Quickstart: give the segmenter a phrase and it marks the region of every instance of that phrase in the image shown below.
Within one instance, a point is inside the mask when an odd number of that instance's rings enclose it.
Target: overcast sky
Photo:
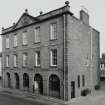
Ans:
[[[28,9],[29,13],[30,14],[34,16],[35,16],[39,15],[39,11],[41,11],[41,9],[44,13],[54,9],[56,9],[62,6],[64,6],[64,2],[67,0],[0,0],[0,28],[2,27],[7,28],[7,27],[12,25],[13,22],[17,22],[20,17],[26,8]],[[71,12],[73,12],[76,17],[79,17],[79,12],[81,8],[81,6],[83,6],[88,9],[88,12],[90,16],[90,22],[91,26],[92,26],[96,29],[100,31],[100,45],[101,53],[104,52],[105,52],[105,15],[104,11],[105,9],[105,5],[104,0],[68,0],[70,3],[71,8]],[[1,50],[1,46],[0,48]]]

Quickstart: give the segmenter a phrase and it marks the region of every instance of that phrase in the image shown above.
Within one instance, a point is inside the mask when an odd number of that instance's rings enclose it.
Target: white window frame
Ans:
[[[16,53],[14,56],[14,67],[17,67],[17,63],[18,61]]]
[[[57,66],[57,63],[56,65],[54,64],[53,63],[53,59],[54,61],[53,56],[53,50],[58,50],[56,49],[51,49],[50,54],[50,65],[53,66]],[[56,59],[57,59],[57,58],[56,57]],[[57,61],[56,60],[56,62],[57,62]]]
[[[17,35],[14,35],[14,47],[17,47]]]
[[[38,52],[40,55],[40,51],[36,51],[35,54],[35,66],[38,67],[41,65],[39,64],[38,63],[38,59],[41,59],[39,58],[38,57]],[[41,63],[41,60],[40,61]]]
[[[57,23],[54,23],[50,24],[50,40],[53,40],[57,39]]]
[[[22,35],[22,43],[23,45],[27,45],[28,43],[27,36],[27,32],[23,32]]]
[[[6,55],[6,67],[9,67],[9,55]]]
[[[34,30],[34,42],[36,43],[40,42],[40,27],[36,27]]]
[[[102,68],[104,68],[104,64],[102,64]]]
[[[23,65],[24,67],[27,66],[28,62],[28,57],[27,53],[24,53],[23,56]]]
[[[9,48],[10,44],[9,46],[10,43],[9,42],[9,37],[6,37],[6,48]]]

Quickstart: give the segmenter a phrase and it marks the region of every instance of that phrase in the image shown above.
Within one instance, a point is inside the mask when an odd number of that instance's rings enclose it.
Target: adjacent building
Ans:
[[[17,23],[13,23],[13,26],[5,29],[3,27],[2,32],[2,65],[3,83],[3,87],[8,88],[17,89],[31,92],[35,94],[39,94],[59,98],[65,100],[69,100],[72,98],[80,96],[82,90],[88,88],[93,91],[95,85],[97,85],[99,81],[99,55],[100,50],[99,45],[99,32],[95,29],[90,26],[89,21],[89,14],[83,10],[80,11],[80,19],[76,18],[70,10],[69,2],[67,1],[63,7],[57,9],[44,14],[41,11],[39,16],[34,17],[29,14],[27,8],[20,18]]]
[[[2,53],[0,51],[0,79],[2,76],[2,70],[1,63],[2,57]]]
[[[101,59],[100,57],[100,80],[105,81],[105,54],[103,52],[102,57]]]

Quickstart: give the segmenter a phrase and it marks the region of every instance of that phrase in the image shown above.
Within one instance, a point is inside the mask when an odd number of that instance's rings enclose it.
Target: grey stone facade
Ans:
[[[61,99],[66,100],[70,100],[71,98],[80,96],[82,90],[88,88],[93,91],[95,85],[97,85],[99,81],[99,75],[98,77],[99,69],[99,55],[100,51],[99,44],[99,32],[91,27],[89,24],[89,16],[86,12],[82,10],[80,13],[80,19],[76,18],[70,11],[70,7],[67,2],[65,6],[45,14],[40,14],[39,16],[35,17],[30,16],[27,12],[22,15],[18,22],[11,27],[2,30],[2,61],[3,83],[3,87],[16,89],[16,84],[20,85],[19,86],[18,89],[33,92],[33,86],[35,79],[35,75],[39,75],[43,78],[41,79],[43,84],[41,88],[43,92],[41,94],[47,96],[56,96]],[[56,75],[59,79],[59,88],[57,92],[55,91],[51,92],[50,88],[49,87],[49,79],[51,75]],[[56,48],[57,50],[57,66],[55,67],[50,66],[50,50]],[[57,39],[55,40],[50,40],[50,24],[56,22],[57,24]],[[41,58],[41,66],[39,67],[35,67],[35,65],[34,60],[35,62],[34,55],[35,51],[40,51],[41,55],[40,60]],[[38,43],[34,43],[34,30],[36,27],[40,27],[40,42]],[[24,88],[23,83],[23,73],[27,73],[29,77],[29,86],[28,88]],[[25,67],[22,66],[22,56],[23,52],[28,54],[28,65]],[[28,44],[24,46],[22,44],[22,32],[23,32],[26,31],[27,33]],[[13,66],[13,56],[14,54],[18,55],[18,66],[16,67]],[[18,40],[18,46],[16,47],[13,46],[13,36],[17,34]],[[6,49],[6,37],[9,37],[10,43],[10,48]],[[6,67],[6,55],[9,55],[9,67]],[[80,87],[78,87],[78,76],[80,76]],[[39,92],[35,90],[34,91],[35,94],[40,94]],[[27,21],[27,23],[23,25],[24,21]],[[18,75],[18,79],[17,78],[16,80],[16,75]],[[83,87],[83,80],[85,82]],[[84,76],[84,80],[82,79],[83,75]],[[16,81],[18,80],[18,83]]]
[[[100,59],[100,80],[105,81],[105,53],[103,53],[101,58]]]

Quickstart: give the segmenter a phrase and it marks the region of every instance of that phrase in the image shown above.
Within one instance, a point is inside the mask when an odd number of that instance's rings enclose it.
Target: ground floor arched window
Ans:
[[[16,72],[15,74],[15,88],[18,89],[19,89],[19,76]]]
[[[51,96],[55,97],[60,98],[60,80],[58,76],[56,75],[51,75],[49,78],[49,92],[50,96]]]
[[[7,87],[10,88],[11,86],[11,82],[10,73],[7,73]]]
[[[38,93],[43,94],[43,79],[41,75],[40,74],[36,74],[34,78],[34,89],[38,91]]]
[[[26,73],[24,73],[23,76],[23,87],[25,88],[29,88],[29,75]]]

